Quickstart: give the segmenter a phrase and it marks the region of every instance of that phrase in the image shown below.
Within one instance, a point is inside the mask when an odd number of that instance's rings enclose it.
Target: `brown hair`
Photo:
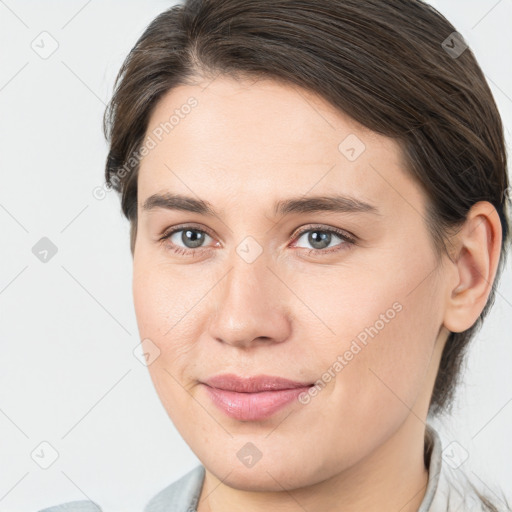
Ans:
[[[122,194],[122,211],[131,223],[131,250],[133,255],[137,226],[137,195],[138,153],[146,133],[149,116],[162,95],[177,85],[194,83],[196,79],[224,74],[236,77],[272,78],[313,91],[367,128],[396,140],[401,146],[408,169],[429,197],[427,221],[438,254],[445,251],[449,233],[461,226],[471,206],[481,200],[489,201],[497,210],[503,231],[503,239],[496,283],[503,269],[509,233],[507,159],[502,122],[490,89],[474,56],[450,23],[430,5],[417,0],[188,0],[184,4],[170,8],[152,21],[129,54],[118,74],[114,93],[105,113],[104,128],[110,147],[105,172],[107,184]],[[467,344],[474,335],[494,301],[495,290],[493,285],[489,299],[478,320],[470,329],[460,333],[451,333],[444,349],[429,409],[435,413],[449,408]]]

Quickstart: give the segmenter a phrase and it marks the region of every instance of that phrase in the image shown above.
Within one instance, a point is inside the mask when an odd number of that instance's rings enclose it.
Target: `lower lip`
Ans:
[[[299,395],[309,389],[309,387],[251,393],[247,393],[228,391],[204,385],[208,393],[214,404],[231,417],[241,421],[256,421],[266,419],[298,398]]]

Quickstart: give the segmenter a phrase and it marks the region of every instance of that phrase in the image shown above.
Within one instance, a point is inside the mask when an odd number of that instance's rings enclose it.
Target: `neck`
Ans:
[[[425,494],[428,481],[428,472],[424,462],[424,444],[425,426],[415,415],[411,414],[395,433],[367,457],[361,460],[355,465],[319,483],[303,488],[273,492],[256,492],[234,489],[224,484],[220,480],[207,470],[199,501],[198,512],[220,512],[228,510],[232,512],[260,512],[277,509],[281,512],[295,512],[299,509],[323,512],[361,512],[381,512],[386,511],[417,512]]]

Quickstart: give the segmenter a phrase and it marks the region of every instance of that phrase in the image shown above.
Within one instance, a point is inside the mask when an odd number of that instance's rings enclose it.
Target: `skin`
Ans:
[[[463,331],[475,322],[486,302],[497,268],[501,235],[498,216],[490,203],[475,203],[463,228],[451,239],[451,259],[436,252],[425,222],[426,197],[418,184],[407,174],[397,142],[367,130],[312,93],[270,80],[235,80],[223,75],[213,81],[175,87],[160,100],[148,121],[148,135],[193,96],[199,103],[142,159],[138,181],[138,217],[133,279],[134,304],[141,339],[149,338],[161,353],[148,367],[159,397],[178,431],[207,469],[197,511],[323,511],[416,511],[424,497],[428,474],[423,461],[425,422],[442,349],[450,330]],[[296,402],[263,421],[242,422],[228,417],[212,403],[200,381],[221,373],[274,375],[300,381],[316,382],[351,345],[352,341],[398,301],[402,309],[306,405]],[[379,212],[313,212],[274,216],[274,202],[293,197],[328,195],[337,192],[375,205]],[[153,194],[170,192],[209,201],[217,216],[160,208],[143,211],[144,201]],[[310,253],[309,233],[336,228],[356,236],[354,245],[333,235],[328,248],[338,251]],[[201,252],[182,240],[180,231],[164,242],[158,240],[168,229],[185,224],[206,233]],[[337,147],[351,133],[365,144],[365,151],[352,162]],[[250,264],[235,249],[248,236],[252,236],[263,252]],[[245,467],[236,454],[249,441],[263,454],[253,467]],[[191,256],[173,253],[172,245],[190,250]],[[313,224],[309,232],[295,234]]]

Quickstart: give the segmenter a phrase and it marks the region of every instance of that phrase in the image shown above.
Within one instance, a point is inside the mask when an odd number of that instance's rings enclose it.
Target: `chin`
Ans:
[[[283,488],[289,490],[306,486],[310,483],[307,476],[303,472],[298,474],[295,467],[283,468],[271,462],[266,465],[250,468],[238,467],[234,469],[228,465],[221,467],[206,468],[226,485],[234,489],[252,492],[278,492],[283,491]]]

